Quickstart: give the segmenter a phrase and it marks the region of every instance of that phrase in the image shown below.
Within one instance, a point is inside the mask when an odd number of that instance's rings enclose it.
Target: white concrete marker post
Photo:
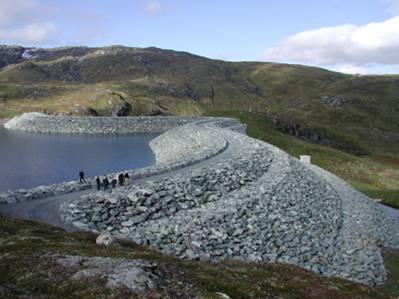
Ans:
[[[308,163],[311,164],[311,156],[307,155],[300,155],[300,161],[304,163]]]

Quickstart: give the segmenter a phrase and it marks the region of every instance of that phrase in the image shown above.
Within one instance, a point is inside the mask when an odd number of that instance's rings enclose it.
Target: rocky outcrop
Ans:
[[[78,57],[84,55],[94,50],[84,47],[61,47],[50,49],[16,46],[0,45],[0,68],[2,68],[12,64],[20,63],[21,62],[34,59],[41,59],[46,60],[51,59],[55,59],[63,57]]]
[[[275,117],[272,120],[276,127],[276,129],[285,134],[293,136],[310,142],[331,147],[358,155],[364,155],[368,154],[367,151],[357,144],[355,142],[346,140],[344,137],[338,137],[331,133],[318,129],[311,128],[295,122],[290,122],[279,119]]]
[[[112,109],[111,115],[114,116],[127,116],[132,112],[133,108],[131,104],[125,101],[122,101],[122,102],[114,106]]]
[[[23,53],[25,52],[25,48],[20,46],[4,46],[0,45],[0,68],[2,68],[10,64],[12,64],[20,62],[23,60]]]
[[[329,106],[335,109],[340,110],[342,109],[342,107],[344,104],[349,102],[348,98],[344,97],[346,96],[336,95],[337,96],[331,95],[325,95],[320,97],[320,100],[327,104]]]
[[[103,257],[68,256],[66,256],[57,258],[57,262],[64,267],[73,272],[73,274],[70,278],[74,280],[80,280],[92,277],[98,277],[105,278],[107,286],[111,288],[118,287],[123,287],[133,291],[137,294],[144,295],[156,288],[157,274],[157,264],[138,259],[133,260],[117,258]]]

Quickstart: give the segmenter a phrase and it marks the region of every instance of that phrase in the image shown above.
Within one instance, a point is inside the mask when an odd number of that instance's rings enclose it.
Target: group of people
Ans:
[[[130,177],[128,173],[121,173],[116,177],[110,180],[106,175],[102,180],[98,175],[96,179],[97,190],[101,190],[102,186],[104,191],[105,191],[111,188],[116,188],[117,185],[121,186],[128,185]]]
[[[120,173],[119,175],[114,178],[110,180],[107,176],[101,179],[101,177],[97,176],[95,180],[96,182],[97,190],[101,191],[102,186],[104,191],[109,190],[112,186],[112,188],[116,188],[117,185],[122,186],[127,185],[129,184],[129,180],[130,178],[129,173]],[[82,169],[79,173],[80,183],[86,183],[85,177],[85,173]]]

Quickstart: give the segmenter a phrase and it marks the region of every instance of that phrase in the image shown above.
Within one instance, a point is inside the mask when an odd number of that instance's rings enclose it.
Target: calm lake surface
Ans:
[[[139,168],[155,164],[155,157],[148,144],[157,135],[136,135],[130,136],[122,135],[118,136],[88,135],[38,134],[7,130],[0,126],[0,191],[4,191],[22,188],[31,188],[37,186],[73,180],[78,180],[78,172],[83,169],[87,178],[128,169]]]

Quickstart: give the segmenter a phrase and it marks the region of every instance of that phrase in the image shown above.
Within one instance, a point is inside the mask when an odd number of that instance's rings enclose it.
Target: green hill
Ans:
[[[100,48],[78,47],[42,49],[0,46],[0,118],[8,118],[26,111],[43,111],[54,114],[59,113],[78,115],[106,115],[115,114],[146,115],[167,114],[186,115],[221,114],[239,117],[250,126],[249,134],[276,144],[292,154],[312,154],[316,163],[336,173],[370,195],[383,198],[387,203],[399,206],[399,76],[353,76],[307,66],[257,62],[228,62],[209,59],[187,53],[153,48],[130,48],[118,46]]]

